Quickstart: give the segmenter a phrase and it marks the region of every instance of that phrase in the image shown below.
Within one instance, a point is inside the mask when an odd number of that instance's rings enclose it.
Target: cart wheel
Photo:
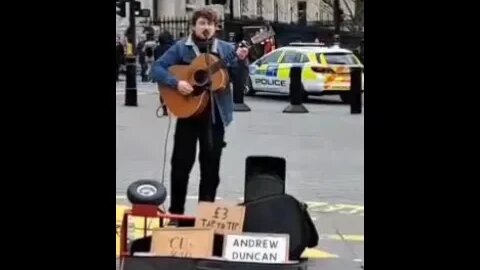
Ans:
[[[161,205],[165,201],[167,193],[165,186],[159,182],[154,180],[138,180],[130,185],[127,190],[127,197],[131,204],[136,204]]]

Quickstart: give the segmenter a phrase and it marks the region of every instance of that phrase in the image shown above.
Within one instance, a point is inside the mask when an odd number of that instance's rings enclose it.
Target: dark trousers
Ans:
[[[116,64],[115,68],[116,76],[115,74],[116,78],[116,81],[120,80],[119,79],[120,69],[120,65],[118,64]]]
[[[171,199],[169,212],[176,214],[184,214],[184,209],[190,172],[195,162],[197,141],[199,141],[200,182],[199,193],[199,201],[215,202],[216,193],[220,180],[219,173],[221,156],[224,145],[224,127],[217,110],[215,111],[216,119],[215,124],[212,124],[211,115],[208,113],[203,117],[195,119],[178,119],[175,132],[173,153],[171,161]],[[209,106],[205,112],[210,112]]]
[[[140,62],[141,71],[140,69],[140,74],[142,82],[144,82],[148,81],[148,74],[146,74],[148,66],[147,65],[145,61],[140,61],[139,64]]]

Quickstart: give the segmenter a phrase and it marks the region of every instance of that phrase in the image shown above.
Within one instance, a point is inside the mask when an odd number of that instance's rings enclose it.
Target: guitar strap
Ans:
[[[209,88],[211,104],[211,115],[212,125],[208,125],[210,126],[210,136],[209,136],[211,139],[213,141],[211,129],[213,127],[211,126],[215,124],[215,107],[213,106],[216,106],[213,92],[212,87],[211,78],[210,76],[210,81]],[[217,39],[215,38],[212,45],[212,49],[211,52],[210,52],[208,48],[207,51],[209,53],[214,53],[217,54],[216,49],[216,47]],[[213,148],[213,142],[209,145]],[[208,66],[212,65],[212,63],[208,63]],[[215,50],[215,51],[213,50],[214,48]]]
[[[215,125],[216,118],[215,111],[215,105],[216,107],[214,95],[212,88],[212,83],[210,83],[209,88],[210,86],[210,90],[211,110],[211,124],[210,122],[208,126],[208,130],[209,148],[212,153],[213,151],[213,125]],[[215,37],[212,46],[211,53],[219,55],[218,54],[217,47],[218,41]],[[210,66],[213,63],[209,63]]]

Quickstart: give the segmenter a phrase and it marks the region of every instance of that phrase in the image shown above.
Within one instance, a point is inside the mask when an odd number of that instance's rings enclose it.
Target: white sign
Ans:
[[[226,234],[224,240],[223,257],[228,260],[233,261],[244,262],[267,263],[284,263],[288,262],[289,244],[289,236],[285,234],[271,234],[249,233],[243,234]]]

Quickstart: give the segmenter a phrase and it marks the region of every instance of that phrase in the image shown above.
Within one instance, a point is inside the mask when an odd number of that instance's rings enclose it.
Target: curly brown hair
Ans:
[[[193,14],[192,17],[191,22],[193,26],[196,25],[197,20],[202,17],[206,19],[207,19],[208,22],[212,22],[216,25],[217,25],[219,21],[219,17],[217,13],[214,9],[204,7],[204,8],[197,9]]]

